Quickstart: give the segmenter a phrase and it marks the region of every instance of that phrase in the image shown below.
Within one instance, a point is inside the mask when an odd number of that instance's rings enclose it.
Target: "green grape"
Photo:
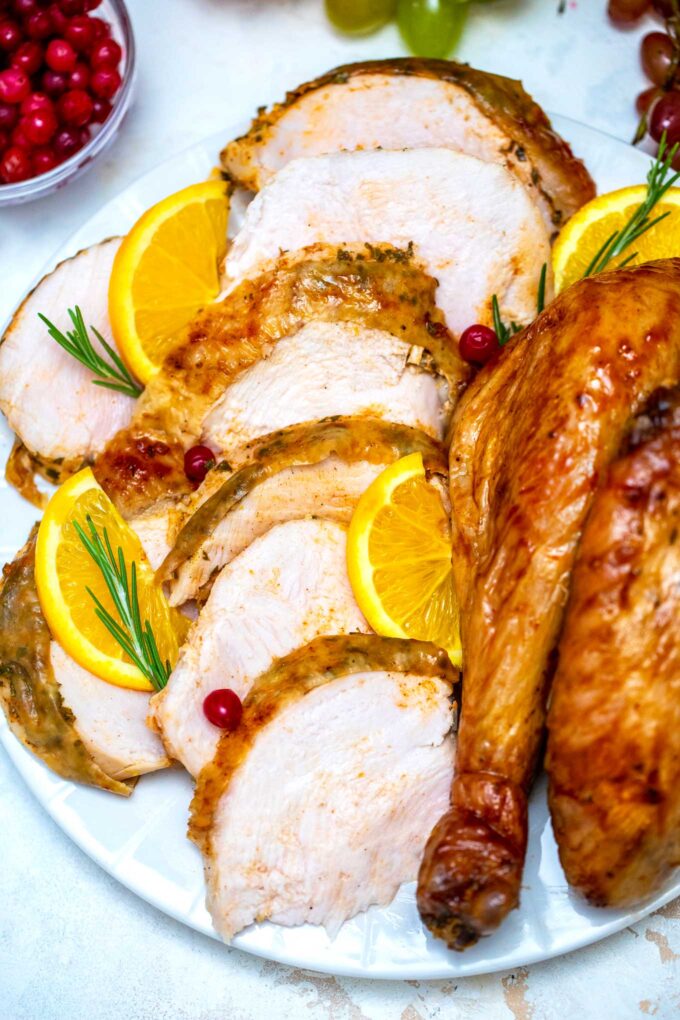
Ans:
[[[454,0],[398,0],[397,9],[397,21],[403,39],[410,50],[416,55],[435,58],[443,58],[448,56],[459,41],[468,14],[468,6]]]
[[[331,22],[341,31],[352,34],[367,34],[378,29],[394,16],[397,0],[325,0],[326,13]]]

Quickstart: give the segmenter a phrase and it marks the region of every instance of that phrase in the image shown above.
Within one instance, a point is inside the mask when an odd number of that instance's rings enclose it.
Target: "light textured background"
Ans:
[[[680,1016],[680,901],[605,942],[561,959],[511,973],[457,981],[376,983],[312,975],[253,959],[201,936],[166,918],[119,886],[70,843],[33,800],[4,755],[0,754],[0,1020],[279,1020],[430,1020],[459,1017],[463,1020],[624,1020],[641,1017],[674,1018]],[[341,62],[402,52],[394,28],[366,40],[348,41],[330,32],[317,0],[130,0],[139,48],[140,66],[137,100],[118,141],[105,160],[72,188],[37,204],[0,212],[0,320],[4,319],[53,250],[91,213],[152,165],[222,127],[250,116],[256,106],[281,97],[284,90]],[[501,0],[476,14],[460,49],[460,56],[478,66],[520,78],[544,106],[627,140],[634,131],[633,96],[645,85],[637,64],[637,33],[615,33],[604,20],[605,0],[573,0],[560,18],[556,0]]]

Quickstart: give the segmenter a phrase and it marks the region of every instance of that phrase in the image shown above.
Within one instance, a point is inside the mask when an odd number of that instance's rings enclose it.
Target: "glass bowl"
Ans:
[[[114,139],[131,103],[136,69],[136,58],[134,36],[129,15],[124,0],[105,0],[95,13],[111,24],[111,36],[122,46],[123,56],[120,68],[122,84],[113,101],[112,111],[102,125],[94,125],[92,137],[83,148],[55,168],[41,175],[14,184],[0,184],[0,207],[31,201],[48,195],[67,184],[78,176],[98,158]]]

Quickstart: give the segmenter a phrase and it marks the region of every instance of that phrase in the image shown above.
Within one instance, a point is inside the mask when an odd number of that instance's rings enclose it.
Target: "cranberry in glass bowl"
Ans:
[[[24,14],[11,14],[11,26],[0,33],[0,68],[10,72],[4,76],[0,93],[0,206],[25,202],[50,194],[83,172],[112,142],[131,103],[135,72],[135,42],[124,0],[104,0],[97,2],[78,0],[56,0],[32,4],[27,0]],[[44,14],[49,14],[49,35],[46,22]],[[0,23],[7,22],[0,9]]]

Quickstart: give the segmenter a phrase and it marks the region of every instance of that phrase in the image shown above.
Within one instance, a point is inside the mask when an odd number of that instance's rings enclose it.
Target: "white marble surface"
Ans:
[[[509,974],[450,982],[374,983],[310,975],[253,959],[223,947],[167,919],[120,887],[73,846],[34,802],[4,755],[0,757],[0,1020],[250,1020],[307,1017],[311,1020],[409,1020],[459,1017],[468,1020],[560,1020],[680,1016],[680,901],[602,944],[561,959]],[[166,155],[251,114],[255,106],[280,97],[285,89],[340,62],[402,52],[394,28],[366,40],[346,40],[330,32],[317,0],[129,0],[141,55],[137,100],[116,146],[98,167],[66,192],[37,204],[0,212],[0,320],[4,319],[54,249],[101,204]],[[632,98],[645,85],[637,65],[637,32],[618,34],[604,22],[604,0],[571,0],[564,15],[557,17],[557,0],[500,0],[477,13],[460,48],[460,57],[482,67],[521,78],[544,106],[627,140],[635,127]]]

